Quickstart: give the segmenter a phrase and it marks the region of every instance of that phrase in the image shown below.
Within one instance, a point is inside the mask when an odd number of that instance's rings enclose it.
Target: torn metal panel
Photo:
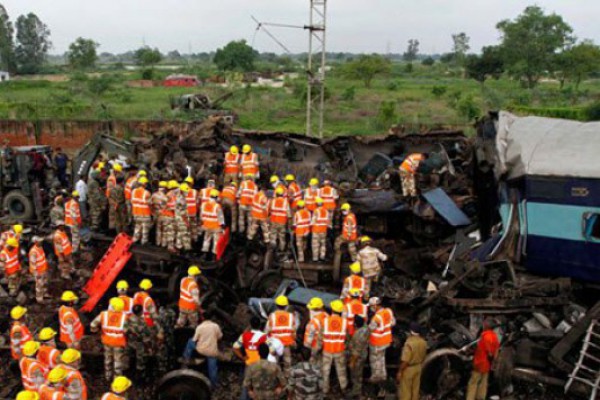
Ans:
[[[445,192],[442,188],[437,188],[421,194],[435,210],[440,215],[452,226],[455,227],[470,225],[472,222],[456,204]]]

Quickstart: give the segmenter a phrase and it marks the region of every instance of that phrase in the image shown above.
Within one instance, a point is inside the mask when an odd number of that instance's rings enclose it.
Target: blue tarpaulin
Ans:
[[[441,188],[437,188],[422,194],[427,201],[435,210],[441,216],[453,227],[469,225],[471,224],[471,220],[463,213],[449,196]]]

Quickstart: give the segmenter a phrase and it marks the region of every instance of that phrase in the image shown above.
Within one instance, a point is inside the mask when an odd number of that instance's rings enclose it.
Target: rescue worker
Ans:
[[[78,298],[73,291],[64,291],[61,297],[63,304],[59,309],[58,313],[59,315],[60,333],[59,340],[69,348],[80,349],[80,342],[84,334],[84,329],[79,316],[73,305],[78,303]]]
[[[19,256],[19,245],[18,240],[14,237],[9,237],[6,241],[4,246],[0,252],[0,271],[5,275],[8,282],[9,296],[16,297],[20,289],[21,283],[21,264]]]
[[[220,193],[217,189],[212,189],[210,195],[210,200],[202,203],[201,210],[201,217],[204,236],[202,250],[203,253],[207,253],[212,252],[216,257],[217,253],[217,246],[225,228],[225,219],[221,205],[217,201]]]
[[[128,377],[122,376],[118,376],[114,378],[111,384],[111,391],[104,394],[101,398],[101,400],[127,400],[126,393],[132,386],[132,381],[127,378]]]
[[[49,327],[45,327],[38,333],[38,340],[40,343],[40,347],[37,353],[37,359],[42,365],[45,371],[47,372],[56,367],[60,363],[61,352],[56,349],[56,342],[55,338],[57,334],[55,330]]]
[[[202,202],[210,200],[210,194],[213,189],[216,189],[216,183],[214,179],[209,179],[207,182],[207,186],[200,191],[200,204],[201,206]]]
[[[166,191],[169,184],[165,181],[159,181],[159,190],[152,194],[150,201],[151,211],[155,222],[156,236],[155,242],[157,246],[162,246],[164,236],[168,217],[166,211],[168,200]]]
[[[296,346],[296,335],[299,324],[299,320],[295,314],[287,310],[290,302],[286,296],[280,295],[275,300],[276,310],[269,315],[265,330],[266,333],[271,337],[279,339],[284,346],[284,353],[283,357],[284,371],[285,377],[289,376],[289,372],[292,364],[292,348]]]
[[[127,348],[127,359],[135,359],[137,378],[142,382],[146,377],[144,372],[146,368],[147,349],[151,349],[154,335],[144,320],[143,315],[143,308],[139,305],[134,305],[131,313],[127,317],[124,326]]]
[[[223,168],[224,175],[224,179],[223,181],[225,185],[231,182],[238,180],[240,172],[240,156],[238,146],[232,145],[229,150],[224,156],[224,170]]]
[[[263,240],[265,244],[269,244],[270,234],[268,215],[269,209],[269,200],[263,190],[258,190],[255,194],[252,201],[251,221],[247,236],[248,241],[252,241],[256,235],[259,226],[263,235]]]
[[[186,194],[186,199],[188,219],[190,233],[191,239],[194,242],[198,240],[199,234],[199,225],[198,220],[200,200],[199,194],[197,190],[193,188],[194,183],[194,179],[189,176],[184,179],[189,189]]]
[[[270,224],[270,242],[273,247],[278,246],[279,251],[285,251],[287,241],[286,239],[288,231],[288,227],[291,216],[291,210],[288,199],[285,195],[284,187],[281,185],[275,189],[275,198],[271,201],[269,206]]]
[[[323,205],[328,212],[331,224],[333,223],[334,217],[335,212],[337,207],[337,202],[339,198],[339,195],[336,189],[332,186],[332,182],[329,180],[324,180],[323,185],[319,190],[319,196],[323,201]]]
[[[323,379],[321,371],[321,364],[312,362],[305,361],[297,363],[293,366],[288,381],[288,399],[293,400],[323,400],[324,397],[322,385]]]
[[[122,300],[118,298],[111,298],[109,304],[109,311],[102,311],[91,323],[91,332],[95,333],[101,330],[101,340],[104,350],[104,361],[105,377],[108,382],[115,376],[122,375],[125,364],[124,360],[126,343],[124,328],[126,316],[123,312],[124,305]]]
[[[241,184],[237,195],[239,207],[239,215],[238,224],[239,232],[243,234],[246,232],[246,227],[250,227],[252,219],[252,206],[254,197],[258,189],[252,174],[244,175],[244,179]]]
[[[303,263],[305,259],[305,254],[307,242],[307,239],[311,231],[311,224],[312,216],[310,211],[306,210],[304,200],[299,200],[296,205],[298,210],[294,214],[292,222],[292,228],[295,236],[296,244],[297,258],[299,263]]]
[[[473,368],[468,385],[466,400],[486,400],[487,394],[489,375],[493,362],[497,358],[500,346],[499,338],[494,330],[495,322],[492,318],[486,318],[483,323],[483,330],[477,343],[473,360]]]
[[[272,175],[270,179],[270,183],[272,188],[274,192],[278,189],[277,188],[281,187],[283,191],[283,196],[287,198],[288,193],[287,192],[287,188],[280,179],[278,175]]]
[[[362,388],[364,369],[368,355],[370,331],[366,323],[366,319],[360,316],[356,316],[354,320],[355,333],[351,338],[348,344],[348,352],[349,360],[348,365],[350,377],[350,381],[352,382],[352,388],[350,394],[352,399],[360,399],[362,394]]]
[[[62,196],[58,196],[54,198],[53,206],[50,211],[50,222],[51,226],[56,226],[56,222],[59,220],[64,220],[65,218],[64,205],[64,201]]]
[[[264,332],[260,330],[262,323],[259,317],[253,315],[250,320],[250,326],[244,330],[244,331],[233,345],[233,351],[236,357],[245,363],[245,368],[260,360],[258,349],[259,345],[267,342],[267,336]],[[248,398],[247,388],[242,387],[242,392],[239,400],[247,400]]]
[[[135,226],[134,230],[133,239],[133,243],[140,242],[143,246],[148,242],[151,223],[150,192],[146,188],[149,180],[143,175],[138,181],[138,187],[133,190],[131,195],[132,213]]]
[[[364,292],[367,299],[370,295],[370,293],[373,283],[378,281],[379,276],[382,270],[381,262],[387,261],[388,257],[378,249],[371,246],[372,242],[371,238],[367,236],[364,236],[360,238],[361,248],[357,256],[357,260],[361,266],[363,276],[365,280]]]
[[[297,208],[298,202],[303,199],[303,194],[302,190],[298,184],[297,184],[295,176],[293,174],[289,174],[285,176],[285,180],[287,183],[287,196],[291,207],[294,212]]]
[[[311,222],[312,240],[312,256],[313,262],[325,261],[327,248],[327,233],[330,226],[330,221],[328,212],[323,205],[323,201],[319,196],[314,200],[317,207],[314,211]]]
[[[128,220],[127,201],[125,197],[123,183],[125,178],[121,175],[117,175],[115,186],[111,189],[108,197],[109,209],[109,229],[114,229],[117,234],[125,231],[128,225]]]
[[[10,341],[11,355],[13,359],[19,361],[23,354],[22,350],[25,343],[29,341],[33,340],[33,336],[26,324],[26,320],[27,308],[16,306],[11,309],[10,316],[13,321],[11,326],[9,335],[10,337]]]
[[[99,182],[100,174],[97,170],[94,170],[91,175],[88,186],[88,202],[90,213],[90,228],[93,230],[99,230],[100,226],[101,226],[103,213],[107,205],[107,199],[104,191],[103,191]]]
[[[240,161],[241,168],[241,172],[243,176],[252,175],[254,179],[258,179],[260,176],[258,155],[252,151],[252,147],[246,143],[242,148],[242,155]]]
[[[128,294],[129,285],[127,281],[121,280],[117,282],[116,286],[118,297],[124,302],[124,307],[123,311],[126,315],[130,315],[132,312],[133,304],[133,300]]]
[[[44,382],[45,378],[44,377],[45,372],[44,367],[37,359],[37,354],[40,347],[40,343],[36,341],[31,340],[24,343],[22,350],[23,357],[19,360],[19,368],[20,366],[22,385],[25,390],[38,391],[40,387]]]
[[[88,392],[87,385],[80,371],[81,365],[81,354],[78,350],[72,349],[66,349],[61,356],[62,365],[67,375],[64,382],[64,389],[69,399],[76,400],[87,400],[88,396]]]
[[[162,247],[166,247],[170,251],[175,251],[175,237],[177,233],[177,227],[175,221],[175,211],[177,198],[179,194],[179,184],[174,179],[168,182],[167,205],[163,213],[165,222],[164,223],[164,230],[162,238]]]
[[[154,321],[157,317],[157,309],[154,300],[150,296],[148,292],[153,286],[152,282],[148,279],[144,279],[139,283],[139,288],[143,289],[135,294],[133,298],[133,304],[142,306],[144,318],[146,322],[149,327],[154,327]]]
[[[198,266],[193,265],[189,267],[187,273],[188,275],[181,280],[180,287],[180,296],[178,304],[179,308],[179,316],[176,324],[176,328],[181,328],[188,325],[193,328],[197,326],[199,321],[200,305],[200,291],[198,281],[201,271]]]
[[[35,282],[35,297],[38,304],[44,304],[44,298],[47,294],[48,276],[48,265],[45,253],[42,246],[43,237],[39,236],[34,236],[32,239],[33,244],[28,253],[29,267],[29,271],[34,278]]]
[[[314,212],[317,207],[316,200],[319,195],[319,181],[316,177],[309,180],[309,187],[304,190],[303,198],[305,202],[305,206],[310,212]]]
[[[330,303],[332,314],[324,318],[323,325],[321,332],[321,340],[323,348],[322,362],[323,384],[323,393],[327,395],[330,390],[330,375],[332,364],[335,364],[336,371],[341,390],[345,392],[348,385],[345,345],[348,336],[347,325],[347,321],[341,316],[345,306],[341,300],[335,300]]]
[[[243,384],[243,388],[247,391],[250,397],[255,400],[274,400],[279,399],[286,386],[286,379],[282,373],[278,365],[267,360],[270,353],[269,346],[265,343],[258,345],[259,360],[246,368]]]
[[[189,251],[192,247],[191,224],[188,213],[187,193],[189,192],[190,188],[187,183],[182,183],[179,187],[179,191],[175,198],[175,213],[174,222],[176,231],[175,244],[176,249]]]
[[[238,185],[236,181],[234,180],[225,185],[223,189],[220,194],[221,203],[224,210],[230,219],[230,224],[231,232],[234,233],[237,231],[238,219],[238,210],[237,199]]]
[[[356,242],[358,238],[357,221],[355,214],[351,212],[351,207],[349,203],[345,203],[340,207],[343,218],[341,234],[336,239],[334,245],[335,254],[334,259],[334,266],[338,271],[341,265],[342,251],[342,247],[344,244],[348,246],[348,251],[353,262],[357,260],[357,253]]]
[[[139,178],[145,175],[140,170],[139,174],[134,166],[130,172],[130,176],[126,179],[124,187],[124,193],[126,201],[127,210],[128,218],[128,222],[131,223],[132,217],[132,204],[131,200],[133,191]]]
[[[112,164],[111,170],[106,182],[106,197],[110,199],[110,194],[112,190],[117,184],[117,175],[121,173],[122,171],[122,165],[116,162]],[[114,226],[111,228],[110,223],[109,221],[109,229],[110,229],[114,228]]]
[[[346,302],[349,302],[351,299],[350,292],[354,289],[358,290],[360,294],[359,297],[364,299],[368,299],[366,295],[365,288],[366,281],[361,275],[361,266],[360,262],[354,262],[349,267],[351,275],[345,278],[341,294],[341,298]]]
[[[358,289],[354,288],[349,291],[351,299],[345,306],[343,317],[347,320],[348,324],[348,334],[353,337],[355,330],[354,323],[356,316],[359,316],[366,320],[368,316],[368,309],[367,305],[363,303],[361,295],[362,292]]]
[[[67,400],[66,394],[64,390],[64,384],[67,374],[65,370],[62,366],[58,366],[51,370],[47,377],[48,383],[46,384],[42,384],[39,390],[40,400]]]
[[[400,366],[396,377],[396,381],[398,385],[398,400],[420,400],[420,392],[421,374],[424,362],[427,352],[427,342],[420,336],[421,328],[416,322],[410,322],[410,335],[405,342],[402,352],[400,362]]]
[[[323,328],[323,324],[327,314],[324,309],[324,304],[321,298],[313,297],[306,306],[309,311],[309,322],[306,324],[304,336],[304,347],[310,350],[310,362],[314,364],[321,364],[322,348],[322,344],[320,340],[320,335]]]
[[[55,254],[58,260],[58,269],[59,269],[61,278],[67,280],[72,280],[72,275],[75,271],[75,268],[72,253],[72,246],[66,231],[64,221],[57,221],[57,228],[53,236],[53,243]]]
[[[70,230],[72,243],[73,253],[77,253],[79,249],[80,243],[80,229],[82,225],[82,220],[79,203],[79,193],[73,190],[71,199],[65,204],[65,224]]]
[[[417,197],[416,176],[419,166],[423,160],[424,160],[428,157],[424,154],[418,153],[413,153],[408,155],[400,165],[399,170],[402,186],[403,196],[408,197]]]
[[[5,247],[8,240],[8,239],[12,238],[16,239],[17,243],[18,243],[17,247],[20,247],[20,242],[23,229],[23,225],[19,224],[16,224],[11,226],[11,228],[6,231],[2,232],[0,236],[0,247]]]
[[[392,328],[397,323],[391,309],[383,307],[381,301],[378,297],[372,297],[369,301],[369,307],[373,315],[369,327],[371,333],[369,341],[369,350],[371,375],[370,382],[375,383],[384,382],[387,378],[387,373],[385,361],[385,355],[387,348],[392,344]]]

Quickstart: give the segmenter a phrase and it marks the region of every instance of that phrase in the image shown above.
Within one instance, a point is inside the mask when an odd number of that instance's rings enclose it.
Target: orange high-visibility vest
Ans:
[[[33,377],[37,370],[43,375],[44,373],[44,369],[41,363],[34,358],[24,357],[19,361],[19,366],[21,371],[22,383],[24,389],[32,391],[37,392],[38,388],[35,383]]]
[[[119,295],[121,296],[117,296],[122,300],[123,300],[124,304],[123,312],[127,315],[132,314],[133,303],[133,299],[130,297],[126,295]]]
[[[68,256],[72,254],[72,246],[70,241],[66,233],[62,231],[58,230],[55,233],[53,240],[54,244],[55,254],[58,256]],[[62,251],[57,250],[61,246]]]
[[[219,211],[221,210],[221,206],[217,202],[210,200],[212,201],[203,202],[201,208],[201,217],[204,230],[205,229],[211,230],[218,229],[221,225],[219,219]]]
[[[79,226],[81,225],[82,221],[79,203],[73,199],[71,199],[66,203],[65,208],[66,211],[65,216],[65,225],[70,227]]]
[[[14,321],[12,325],[10,332],[10,338],[11,354],[13,359],[18,360],[20,359],[20,356],[23,345],[28,341],[33,340],[33,336],[30,331],[25,325],[18,321]],[[15,337],[17,333],[20,333],[21,337],[19,340]],[[16,352],[18,348],[19,352]]]
[[[411,174],[417,173],[416,172],[421,162],[424,158],[424,155],[420,153],[413,153],[406,157],[404,161],[402,163],[400,167],[400,169]]]
[[[106,191],[105,192],[107,199],[110,195],[110,193],[112,189],[116,186],[117,182],[116,175],[115,177],[114,173],[111,173],[107,179],[106,187]]]
[[[150,197],[151,197],[150,192],[143,187],[139,187],[133,190],[131,199],[132,207],[132,215],[140,217],[147,217],[151,216]]]
[[[342,237],[349,241],[356,241],[358,237],[357,230],[357,222],[355,214],[350,212],[349,214],[345,216],[343,222]]]
[[[310,187],[304,190],[304,197],[305,205],[306,209],[312,212],[314,212],[317,207],[316,202],[316,198],[317,198],[319,194],[319,190],[317,189],[314,190]]]
[[[324,186],[319,190],[319,194],[320,196],[323,200],[323,206],[328,210],[335,210],[336,206],[336,194],[337,194],[334,188],[330,186]]]
[[[240,205],[247,206],[251,206],[253,202],[254,197],[257,192],[257,186],[255,182],[250,180],[244,180],[241,185],[238,194],[239,199],[240,197]]]
[[[58,389],[50,386],[46,384],[42,385],[39,390],[40,400],[63,400],[65,397],[65,393],[62,389]]]
[[[364,294],[365,286],[365,280],[362,276],[358,275],[351,275],[346,278],[344,282],[344,286],[348,285],[348,291],[349,293],[352,289],[356,289],[360,290],[361,296],[361,298]]]
[[[269,200],[268,199],[262,190],[256,193],[253,198],[252,205],[252,209],[251,213],[253,218],[259,220],[266,220],[268,217]]]
[[[45,374],[58,365],[60,361],[61,352],[55,348],[51,346],[45,345],[41,345],[38,351],[37,356],[37,360],[41,363],[45,370]]]
[[[372,321],[375,321],[377,325],[377,328],[371,332],[370,339],[370,344],[374,346],[386,346],[392,343],[392,325],[394,318],[392,312],[389,308],[383,308],[378,311],[374,316]]]
[[[293,224],[295,225],[295,235],[299,237],[303,237],[307,236],[310,232],[312,216],[309,210],[304,209],[300,209],[295,213],[294,218]]]
[[[329,224],[329,214],[327,210],[323,207],[318,207],[315,211],[313,217],[314,221],[312,225],[312,233],[327,233],[328,228]]]
[[[167,193],[167,204],[165,208],[162,213],[163,216],[170,217],[174,217],[175,207],[176,206],[177,192],[176,190],[171,190],[171,191]]]
[[[259,171],[259,166],[258,157],[256,153],[251,152],[251,153],[241,155],[241,163],[242,175],[245,176],[248,174],[257,175]]]
[[[45,273],[48,269],[48,265],[44,250],[41,246],[36,244],[31,247],[29,254],[29,259],[30,261],[29,270],[32,275],[41,274]],[[35,263],[32,263],[31,260],[35,260]]]
[[[194,189],[190,189],[187,193],[186,198],[187,206],[187,210],[188,216],[196,216],[198,213],[198,191]]]
[[[14,248],[11,252],[5,247],[0,253],[0,260],[4,261],[5,275],[10,276],[16,274],[21,270],[21,266],[19,258],[19,248]]]
[[[106,393],[102,396],[101,400],[126,400],[125,398],[109,392],[110,393]]]
[[[224,174],[232,175],[234,174],[238,174],[240,170],[240,154],[234,154],[230,152],[225,153],[224,164]]]
[[[134,175],[127,179],[125,184],[124,191],[125,199],[127,200],[131,200],[133,188],[134,185],[138,178]]]
[[[277,190],[280,186],[283,190],[282,198],[283,197],[288,198],[288,188],[281,182],[280,181],[276,187],[275,186],[273,197],[275,197],[275,190]]]
[[[197,282],[193,278],[189,277],[185,277],[181,280],[180,287],[180,296],[178,305],[181,310],[192,311],[197,311],[199,306],[192,294],[195,291],[199,291],[199,287]]]
[[[101,340],[104,345],[111,347],[125,347],[126,343],[124,325],[126,318],[124,312],[106,311],[101,312]]]
[[[288,200],[286,197],[278,197],[271,201],[270,208],[270,221],[273,223],[283,225],[287,224],[288,220],[288,216],[290,212],[290,208]]]
[[[311,319],[306,326],[305,330],[304,341],[304,346],[313,349],[317,349],[318,343],[318,337],[324,325],[324,321],[328,314],[324,312],[319,312]],[[311,328],[316,333],[310,343],[309,341],[309,332]]]
[[[345,305],[346,309],[346,317],[348,324],[348,332],[351,336],[355,333],[354,320],[357,315],[362,317],[366,319],[368,314],[368,308],[366,304],[363,304],[362,300],[358,299],[354,299]]]
[[[62,366],[67,372],[67,376],[65,380],[65,389],[68,393],[70,384],[71,386],[75,381],[79,381],[81,386],[81,400],[87,400],[88,396],[87,391],[87,386],[85,381],[80,371],[68,366]]]
[[[133,300],[133,305],[139,305],[143,307],[143,315],[146,322],[148,326],[153,327],[154,323],[150,311],[151,308],[155,308],[154,302],[148,293],[144,291],[140,291],[135,294]]]
[[[237,199],[237,189],[236,187],[232,185],[227,185],[229,186],[224,187],[220,194],[220,198],[222,199],[226,199],[232,203],[233,204],[235,204]]]
[[[303,193],[302,195],[302,190],[298,184],[294,181],[295,182],[291,182],[288,186],[287,196],[291,204],[291,207],[295,209],[297,206],[297,202],[302,199]]]
[[[214,188],[207,187],[200,190],[200,202],[202,203],[206,201],[210,200],[210,193]]]
[[[270,335],[280,340],[285,347],[289,346],[295,343],[294,331],[295,325],[295,317],[292,313],[285,311],[279,310],[272,313],[269,317],[269,324],[271,328]]]
[[[332,315],[326,317],[323,323],[323,353],[337,354],[345,351],[345,343],[347,332],[347,320],[338,315]]]
[[[75,337],[75,341],[79,341],[83,337],[84,333],[84,328],[82,324],[78,314],[74,308],[66,306],[61,306],[59,309],[60,335],[60,341],[66,344],[73,344],[67,329],[71,324],[73,329],[73,333]]]

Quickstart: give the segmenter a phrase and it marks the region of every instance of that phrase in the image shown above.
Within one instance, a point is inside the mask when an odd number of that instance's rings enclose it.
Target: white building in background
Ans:
[[[8,81],[10,80],[10,76],[8,72],[4,71],[0,71],[0,82]]]

